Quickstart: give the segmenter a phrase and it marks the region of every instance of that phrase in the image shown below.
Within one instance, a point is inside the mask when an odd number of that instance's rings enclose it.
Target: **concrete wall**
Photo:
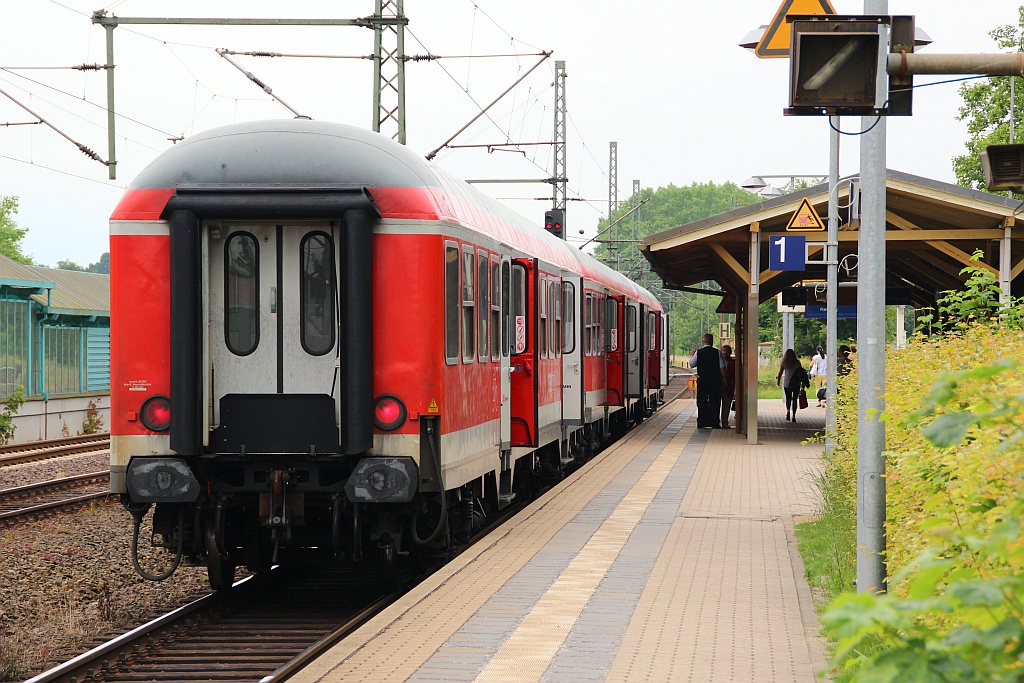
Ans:
[[[99,432],[109,432],[110,408],[110,394],[98,394],[56,398],[46,401],[36,399],[26,401],[14,417],[15,433],[12,443],[21,443],[49,439],[57,439],[67,436],[75,436],[83,433],[83,424],[86,418],[89,401],[96,401],[102,423]]]

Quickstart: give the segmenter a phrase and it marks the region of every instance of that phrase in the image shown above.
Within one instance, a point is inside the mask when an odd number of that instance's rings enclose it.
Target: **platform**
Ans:
[[[793,531],[793,516],[813,514],[817,496],[811,482],[822,447],[800,443],[824,425],[824,409],[807,408],[795,425],[785,421],[782,399],[759,401],[759,445],[751,446],[734,431],[697,429],[694,401],[681,399],[668,404],[660,412],[371,621],[292,679],[299,682],[406,681],[578,681],[812,682],[825,663],[823,646]]]

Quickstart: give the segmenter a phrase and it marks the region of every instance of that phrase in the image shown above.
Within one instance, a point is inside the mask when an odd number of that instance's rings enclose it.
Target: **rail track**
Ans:
[[[61,508],[88,502],[98,498],[109,496],[109,471],[101,471],[36,483],[0,490],[0,526],[19,520],[51,513]]]
[[[332,569],[297,573],[274,570],[267,575],[244,578],[230,590],[213,593],[146,624],[35,677],[26,683],[80,683],[84,681],[259,681],[263,683],[282,681],[395,600],[402,593],[387,590],[382,579],[367,578],[366,573]]]
[[[109,449],[110,434],[93,434],[62,439],[32,442],[23,444],[0,446],[0,467],[15,465],[50,459],[63,456],[97,452]]]

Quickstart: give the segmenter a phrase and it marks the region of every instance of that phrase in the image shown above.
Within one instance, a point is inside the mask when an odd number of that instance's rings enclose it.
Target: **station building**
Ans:
[[[108,275],[22,265],[0,254],[0,404],[21,386],[27,400],[15,417],[15,443],[83,434],[90,410],[103,423],[99,431],[105,431],[109,422],[110,300]]]

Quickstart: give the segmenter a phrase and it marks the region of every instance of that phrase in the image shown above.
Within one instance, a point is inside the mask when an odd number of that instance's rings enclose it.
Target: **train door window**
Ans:
[[[502,313],[501,336],[501,349],[503,358],[509,356],[509,342],[511,310],[510,301],[510,263],[504,262],[501,269],[501,309]]]
[[[311,355],[318,356],[326,354],[335,347],[335,281],[334,274],[335,264],[333,244],[330,236],[322,232],[313,232],[304,236],[300,244],[301,264],[301,276],[300,299],[301,319],[300,342],[304,350]]]
[[[563,320],[562,353],[573,353],[575,346],[575,294],[573,282],[562,282],[562,310]]]
[[[593,351],[593,336],[594,330],[593,309],[592,305],[593,297],[592,293],[586,291],[584,303],[584,353],[588,356],[592,355]]]
[[[542,275],[540,278],[540,293],[538,298],[539,306],[539,354],[541,358],[548,358],[548,308],[547,303],[548,279]]]
[[[228,349],[236,355],[245,356],[255,351],[259,341],[259,251],[257,239],[251,234],[246,232],[236,232],[229,237],[225,246],[225,342]]]
[[[447,364],[453,364],[458,362],[459,352],[459,312],[460,294],[459,271],[459,251],[457,243],[445,241],[445,355]]]
[[[657,315],[653,312],[649,312],[648,315],[647,327],[649,336],[648,350],[655,350],[657,347],[657,325],[656,321]]]
[[[490,331],[490,348],[491,360],[496,361],[500,359],[500,343],[501,339],[500,328],[501,314],[500,299],[501,289],[500,283],[499,260],[493,256],[490,265],[491,288]]]
[[[627,347],[627,351],[631,353],[636,352],[637,318],[637,310],[635,305],[629,304],[626,310],[627,339],[628,343]]]
[[[618,349],[619,330],[618,313],[618,301],[611,297],[606,298],[606,318],[608,331],[607,340],[607,350],[615,353]]]
[[[517,264],[512,269],[511,297],[512,323],[512,354],[520,354],[526,351],[528,334],[530,333],[526,311],[526,272],[524,267]]]
[[[464,362],[469,363],[473,362],[475,354],[475,262],[473,248],[467,245],[463,250],[462,289],[462,357]]]
[[[488,283],[488,256],[486,252],[478,251],[478,322],[479,326],[478,345],[479,360],[485,363],[488,359],[488,344],[489,340],[488,329],[490,306],[489,300],[490,290]]]
[[[560,291],[557,282],[552,282],[549,295],[550,307],[554,320],[554,325],[551,337],[551,351],[553,357],[561,357],[562,322],[561,303]]]

